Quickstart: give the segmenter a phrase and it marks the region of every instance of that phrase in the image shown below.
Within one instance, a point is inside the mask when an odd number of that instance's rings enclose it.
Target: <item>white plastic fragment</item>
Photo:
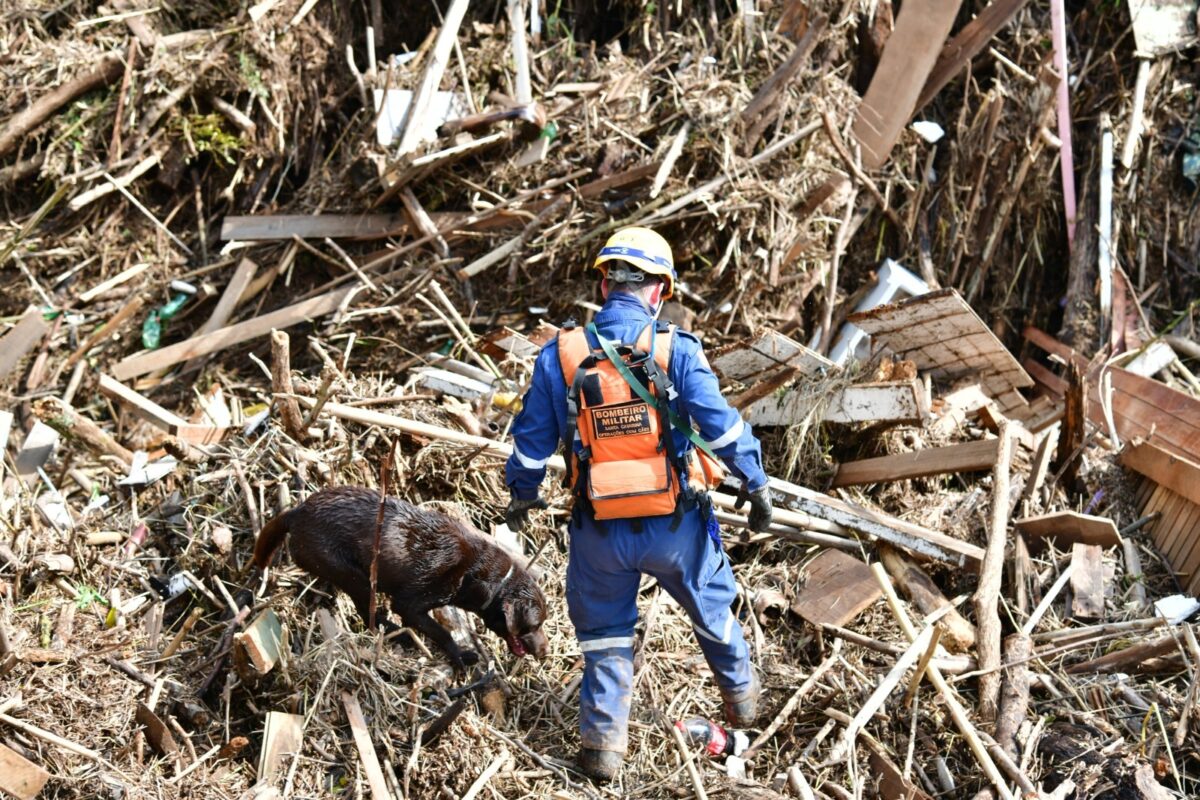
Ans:
[[[920,120],[912,123],[911,128],[926,141],[930,143],[935,143],[945,136],[945,130],[937,122]]]
[[[149,462],[147,452],[138,450],[134,453],[128,476],[117,483],[125,486],[134,485],[149,485],[159,480],[174,471],[178,463],[174,456],[165,456],[152,463]]]
[[[1200,602],[1196,598],[1181,594],[1177,594],[1159,599],[1154,604],[1156,614],[1168,620],[1170,625],[1177,625],[1182,623],[1200,608]]]

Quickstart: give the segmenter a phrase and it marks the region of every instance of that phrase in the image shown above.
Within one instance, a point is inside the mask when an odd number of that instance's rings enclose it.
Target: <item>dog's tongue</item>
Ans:
[[[512,653],[519,657],[526,655],[526,651],[522,643],[515,635],[510,634],[505,637]]]

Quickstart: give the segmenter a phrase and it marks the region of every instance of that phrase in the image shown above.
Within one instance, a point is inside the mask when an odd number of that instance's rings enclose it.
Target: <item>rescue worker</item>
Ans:
[[[748,727],[756,717],[760,682],[752,670],[743,631],[730,610],[737,589],[706,491],[721,480],[721,461],[743,482],[737,507],[750,500],[749,526],[757,532],[769,527],[772,510],[758,442],[737,412],[725,402],[697,337],[655,320],[663,302],[673,294],[676,278],[670,246],[662,236],[644,227],[627,227],[613,234],[595,259],[606,304],[585,329],[568,324],[539,353],[530,386],[512,430],[514,449],[505,470],[512,497],[505,519],[512,530],[523,529],[530,511],[548,507],[539,491],[547,463],[562,441],[568,449],[567,483],[574,495],[566,585],[568,608],[585,661],[580,695],[581,769],[595,780],[612,780],[627,750],[627,726],[633,688],[633,634],[638,615],[636,603],[641,574],[649,574],[685,608],[724,701],[724,717],[735,727]]]

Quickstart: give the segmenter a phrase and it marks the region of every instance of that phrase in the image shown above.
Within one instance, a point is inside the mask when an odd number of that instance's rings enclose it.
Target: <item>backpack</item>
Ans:
[[[643,329],[633,347],[605,341],[592,324],[588,326],[601,343],[600,349],[592,349],[582,328],[564,327],[557,336],[559,359],[567,389],[567,472],[565,483],[597,520],[624,519],[680,514],[685,504],[720,483],[724,471],[689,425],[670,410],[667,402],[677,395],[668,375],[675,326],[658,329],[653,321]],[[673,451],[672,425],[698,446],[682,454]],[[576,454],[572,442],[578,438],[583,448]]]

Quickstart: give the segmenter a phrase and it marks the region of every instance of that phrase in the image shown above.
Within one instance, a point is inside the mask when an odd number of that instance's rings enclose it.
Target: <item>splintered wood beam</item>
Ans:
[[[192,335],[197,336],[207,334],[225,327],[235,311],[241,297],[255,276],[258,268],[256,263],[247,258],[243,258],[239,262],[231,278],[207,321]],[[184,366],[186,371],[198,365],[198,361],[193,361]]]
[[[194,337],[162,349],[140,353],[118,362],[113,368],[113,374],[119,380],[126,380],[146,373],[168,368],[193,358],[222,350],[268,334],[274,328],[283,329],[334,312],[352,289],[342,289],[331,293],[319,296],[201,336]]]
[[[841,464],[832,485],[838,487],[907,479],[952,472],[970,472],[990,469],[995,462],[999,448],[999,439],[992,438],[947,446],[860,460]]]
[[[951,603],[922,568],[897,549],[886,545],[878,547],[880,560],[898,587],[923,615],[929,615]],[[976,645],[976,629],[955,607],[936,623],[943,632],[942,641],[948,650],[959,653],[965,653]]]
[[[227,429],[206,425],[190,423],[181,417],[107,375],[101,374],[99,380],[99,387],[102,394],[120,403],[137,417],[172,435],[192,444],[208,444],[218,442],[223,436]]]
[[[829,400],[822,419],[826,422],[848,423],[863,422],[920,422],[929,416],[929,401],[924,382],[918,379],[909,381],[865,383],[848,386]],[[804,419],[811,411],[816,398],[799,391],[788,391],[779,396],[770,396],[754,402],[745,413],[752,426],[791,425]]]
[[[252,670],[258,676],[266,675],[279,661],[287,645],[286,635],[279,619],[273,610],[266,608],[243,632],[235,633],[233,640],[235,666],[239,667],[239,674],[249,674],[248,670]]]
[[[859,107],[852,131],[862,146],[862,162],[865,169],[877,169],[887,162],[892,148],[914,112],[918,98],[961,6],[961,0],[907,0],[901,9],[895,27],[886,44],[871,83]]]
[[[255,215],[228,215],[223,219],[220,236],[222,240],[254,241],[289,240],[296,235],[303,239],[318,238],[347,238],[368,239],[407,235],[410,227],[406,216],[401,213],[389,214]]]

